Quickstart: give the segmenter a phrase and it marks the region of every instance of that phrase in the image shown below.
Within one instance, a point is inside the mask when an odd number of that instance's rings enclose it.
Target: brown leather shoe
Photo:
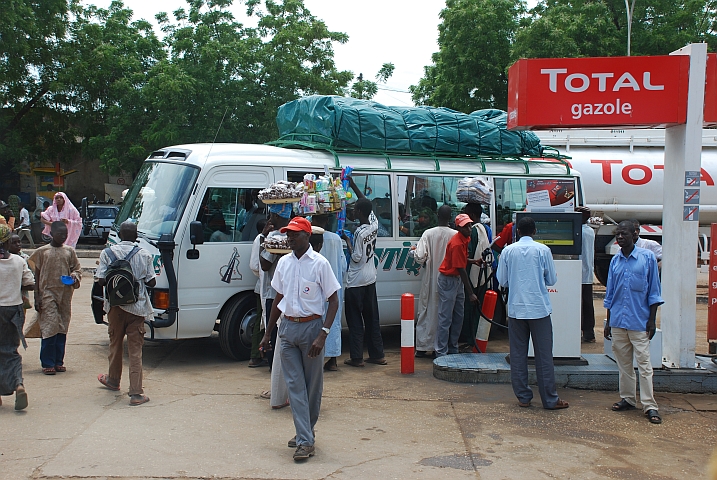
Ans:
[[[559,399],[558,399],[555,405],[551,408],[547,408],[547,409],[552,410],[565,409],[569,407],[569,403],[566,401]]]

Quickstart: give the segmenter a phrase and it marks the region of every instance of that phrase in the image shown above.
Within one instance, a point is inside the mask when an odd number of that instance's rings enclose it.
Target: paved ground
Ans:
[[[317,427],[317,455],[304,464],[295,464],[285,442],[294,434],[290,409],[274,411],[257,395],[269,385],[268,369],[246,369],[247,362],[232,362],[221,355],[217,338],[145,345],[145,388],[152,402],[139,407],[128,407],[126,372],[123,381],[124,394],[108,391],[97,382],[96,375],[106,371],[107,341],[106,329],[93,323],[87,299],[90,286],[87,282],[77,291],[66,359],[68,373],[43,377],[38,358],[39,340],[30,340],[25,356],[25,379],[31,405],[25,412],[14,412],[10,396],[0,408],[0,479],[111,478],[130,479],[149,478],[334,479],[376,478],[415,479],[466,478],[667,479],[704,478],[707,460],[717,441],[717,397],[708,395],[658,395],[665,423],[651,426],[637,410],[619,415],[608,410],[616,396],[614,392],[564,390],[559,393],[572,404],[570,409],[557,412],[518,407],[508,385],[460,385],[434,379],[430,360],[416,360],[416,374],[407,376],[399,374],[399,331],[394,328],[384,329],[389,365],[357,369],[341,365],[340,371],[326,375],[322,414]],[[491,348],[500,349],[501,340],[491,343]],[[590,350],[602,348],[600,343],[588,346]]]

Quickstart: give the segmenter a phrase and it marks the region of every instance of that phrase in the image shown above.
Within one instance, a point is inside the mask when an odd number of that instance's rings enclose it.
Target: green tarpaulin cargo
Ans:
[[[376,102],[347,97],[314,95],[286,103],[278,108],[277,121],[280,136],[293,135],[295,140],[323,143],[338,148],[380,151],[400,153],[422,153],[456,155],[521,156],[541,156],[542,150],[538,138],[531,132],[511,132],[506,129],[507,114],[499,110],[480,110],[469,115],[446,108],[426,107],[388,107]]]

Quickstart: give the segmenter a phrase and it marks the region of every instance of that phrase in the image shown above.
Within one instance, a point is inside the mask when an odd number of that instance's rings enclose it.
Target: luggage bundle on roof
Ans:
[[[543,149],[537,136],[529,131],[507,131],[507,113],[500,110],[488,109],[466,114],[446,108],[426,107],[388,107],[376,102],[347,97],[314,95],[286,103],[278,109],[277,124],[281,138],[291,134],[294,140],[324,144],[336,148],[376,151],[396,153],[415,153],[445,155],[499,156],[541,156]]]

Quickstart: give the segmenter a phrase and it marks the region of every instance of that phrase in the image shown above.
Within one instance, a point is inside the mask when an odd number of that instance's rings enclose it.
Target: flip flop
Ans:
[[[28,407],[28,400],[26,391],[23,386],[21,391],[19,387],[16,391],[15,405],[14,408],[17,412],[24,409]]]
[[[366,363],[369,363],[379,365],[387,365],[388,362],[387,362],[385,358],[381,357],[383,358],[374,359],[370,358],[366,359]]]
[[[97,378],[100,383],[104,386],[110,390],[115,391],[119,391],[120,389],[119,385],[115,386],[109,383],[109,379],[107,375],[108,374],[99,374]]]
[[[61,365],[56,365],[54,368],[57,373],[63,373],[67,371],[66,367]]]
[[[612,406],[612,410],[615,411],[624,411],[631,410],[635,409],[635,406],[631,404],[624,399],[621,399],[620,401],[613,404]]]
[[[271,391],[269,390],[265,390],[267,391],[262,391],[259,396],[264,399],[270,399],[271,397]]]
[[[284,404],[280,405],[272,406],[271,408],[276,410],[281,409],[290,405],[290,402],[287,400]]]
[[[530,407],[531,406],[531,402],[530,401],[526,402],[523,402],[519,401],[518,403],[519,407],[526,408]]]
[[[136,406],[141,405],[150,401],[149,397],[145,395],[141,395],[137,396],[133,395],[132,398],[129,403],[130,406]]]
[[[351,358],[344,360],[344,364],[355,367],[363,367],[365,366],[363,361],[362,360],[358,360],[350,359]]]
[[[49,367],[45,368],[42,368],[42,373],[46,375],[55,375],[56,373],[56,371],[54,367]]]
[[[650,423],[657,424],[663,423],[662,422],[662,420],[657,410],[653,409],[648,409],[645,413]]]

